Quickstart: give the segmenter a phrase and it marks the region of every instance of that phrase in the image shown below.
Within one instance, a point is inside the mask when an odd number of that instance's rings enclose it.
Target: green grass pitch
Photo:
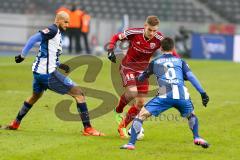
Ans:
[[[133,160],[137,159],[152,160],[160,159],[165,160],[197,160],[201,159],[216,160],[229,160],[233,159],[238,160],[240,151],[240,83],[240,64],[230,62],[216,61],[205,61],[187,60],[192,70],[197,76],[206,90],[210,97],[210,102],[207,108],[202,107],[200,96],[191,85],[187,82],[188,87],[195,107],[195,111],[198,116],[200,124],[200,135],[208,140],[211,145],[209,149],[204,149],[193,144],[192,135],[188,127],[186,120],[179,118],[179,114],[176,110],[172,109],[166,112],[163,117],[156,119],[152,118],[144,123],[145,137],[143,141],[138,142],[134,151],[120,150],[119,147],[128,142],[119,138],[117,132],[117,126],[114,120],[112,112],[92,120],[93,126],[106,134],[106,137],[86,137],[81,135],[82,123],[75,121],[64,121],[58,118],[55,113],[55,107],[58,102],[65,99],[72,100],[68,95],[61,96],[48,90],[39,101],[34,106],[22,122],[20,129],[17,131],[12,131],[0,130],[0,159],[12,159],[38,160],[47,159],[56,160],[67,159],[72,160],[76,159],[89,160],[97,159],[110,160],[116,159],[121,160]],[[0,125],[8,124],[16,115],[23,102],[32,93],[32,81],[31,64],[34,57],[30,57],[21,64],[15,64],[13,57],[0,57]],[[81,86],[104,91],[117,95],[114,89],[111,81],[110,62],[102,58],[103,65],[95,82],[84,82],[83,76],[87,67],[83,66],[71,73],[70,77]],[[87,101],[90,111],[102,102],[98,99],[86,96]],[[75,104],[71,104],[71,112],[77,113]],[[73,57],[61,57],[64,61]]]

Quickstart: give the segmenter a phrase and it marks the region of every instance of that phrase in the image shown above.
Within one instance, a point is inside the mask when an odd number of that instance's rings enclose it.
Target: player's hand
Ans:
[[[139,75],[136,77],[135,76],[135,80],[140,81],[138,82],[143,82],[145,79],[145,77],[141,74]]]
[[[204,92],[205,93],[201,93],[202,103],[206,108],[209,101],[209,96]]]
[[[25,58],[21,56],[21,54],[20,54],[16,56],[15,57],[15,62],[17,63],[21,63],[24,59]]]
[[[116,57],[114,53],[113,49],[109,49],[108,52],[108,59],[114,63],[116,63]]]
[[[64,64],[61,64],[60,63],[59,68],[65,71],[65,73],[69,73],[70,71],[70,67],[68,65]]]

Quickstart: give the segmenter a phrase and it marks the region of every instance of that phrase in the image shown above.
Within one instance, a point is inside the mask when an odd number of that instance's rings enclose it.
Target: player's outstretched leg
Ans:
[[[128,136],[126,126],[126,120],[127,122],[129,117],[128,117],[124,119],[123,118],[121,114],[122,113],[125,106],[132,100],[136,97],[137,97],[138,93],[137,87],[135,85],[131,85],[126,87],[126,91],[121,97],[118,105],[114,110],[115,115],[115,119],[118,125],[118,132],[121,138],[128,138]],[[131,112],[130,114],[132,114]]]
[[[189,126],[192,131],[194,139],[194,143],[195,145],[199,145],[203,147],[203,148],[207,148],[209,147],[209,143],[205,140],[199,136],[198,131],[198,119],[192,112],[191,114],[188,118],[188,120]]]
[[[128,138],[127,129],[126,129],[127,127],[132,121],[140,111],[144,104],[144,98],[142,98],[146,95],[138,95],[138,97],[136,97],[136,105],[135,103],[133,104],[132,105],[128,111],[125,117],[121,122],[118,128],[118,132],[119,132],[121,138]]]
[[[132,99],[132,98],[127,97],[126,98],[127,94],[123,94],[120,98],[119,102],[116,108],[114,108],[114,112],[115,120],[119,126],[119,124],[120,124],[123,118],[121,114],[122,113],[124,108]]]
[[[81,102],[79,103],[78,101],[77,106],[77,108],[80,116],[82,120],[83,126],[84,126],[83,135],[88,136],[104,136],[104,133],[102,133],[98,131],[91,126],[90,121],[89,114],[86,102]]]
[[[146,110],[147,109],[143,107],[138,115],[137,115],[132,124],[131,131],[131,137],[128,143],[129,144],[126,144],[120,147],[120,149],[126,149],[131,150],[135,149],[135,144],[137,139],[137,135],[140,133],[143,123],[144,120],[151,116],[151,113],[150,112]]]
[[[138,91],[136,86],[134,85],[129,85],[131,86],[127,86],[126,89],[125,93],[121,96],[118,104],[116,108],[114,109],[115,119],[118,125],[121,123],[122,119],[123,119],[121,114],[123,111],[124,107],[138,95]]]
[[[32,93],[34,94],[25,101],[24,102],[15,119],[8,125],[2,127],[3,129],[10,130],[17,130],[19,127],[22,120],[26,115],[31,108],[32,108],[33,104],[37,102],[37,101],[42,95],[42,93]]]
[[[139,96],[135,98],[136,100],[136,104],[132,104],[131,108],[128,111],[125,118],[122,121],[122,125],[123,123],[126,128],[132,121],[140,111],[141,109],[144,105],[144,99],[142,94],[141,96]]]
[[[118,127],[118,132],[120,136],[120,138],[124,139],[128,138],[127,130],[124,124],[125,123],[120,123],[120,125]]]
[[[123,118],[122,114],[121,116],[122,110],[121,112],[116,110],[118,109],[116,108],[114,108],[113,113],[114,111],[114,116],[115,120],[119,126],[119,124],[120,124]],[[120,101],[121,101],[121,100],[120,99]],[[120,102],[119,101],[119,103],[120,103]]]
[[[70,91],[68,94],[75,98],[75,99],[77,103],[77,109],[79,113],[81,119],[84,127],[83,134],[83,135],[88,136],[105,136],[105,134],[101,132],[98,131],[91,126],[87,104],[86,104],[84,95],[80,89],[81,88],[77,87],[74,86]]]
[[[128,138],[127,129],[126,129],[128,125],[136,116],[138,114],[140,110],[135,104],[132,104],[131,108],[128,111],[125,117],[125,119],[124,117],[118,127],[118,131],[121,138]]]
[[[135,118],[132,125],[131,130],[131,136],[128,144],[126,144],[120,147],[120,149],[126,149],[131,150],[135,149],[135,145],[137,138],[137,136],[140,132],[142,127],[143,121],[141,119]]]

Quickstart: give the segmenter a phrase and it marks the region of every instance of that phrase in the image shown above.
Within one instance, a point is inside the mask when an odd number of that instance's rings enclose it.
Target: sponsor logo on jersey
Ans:
[[[51,31],[47,28],[41,31],[45,34],[46,34],[50,32]]]
[[[154,43],[150,43],[150,48],[153,49],[155,48],[156,44]]]

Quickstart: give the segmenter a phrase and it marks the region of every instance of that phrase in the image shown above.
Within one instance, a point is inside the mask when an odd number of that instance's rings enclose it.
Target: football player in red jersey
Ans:
[[[110,45],[108,49],[108,57],[112,62],[116,63],[116,57],[114,53],[114,48],[117,41],[129,40],[129,47],[127,52],[121,63],[120,68],[120,72],[122,79],[123,83],[123,87],[125,87],[125,92],[121,96],[119,102],[117,106],[114,110],[116,120],[119,125],[118,130],[121,138],[126,138],[128,137],[126,129],[127,126],[133,119],[138,113],[144,104],[144,98],[148,92],[149,84],[148,80],[142,81],[144,82],[139,82],[135,79],[139,74],[143,72],[148,65],[150,59],[157,49],[161,48],[161,40],[164,38],[162,33],[158,32],[160,21],[157,16],[148,16],[146,20],[143,28],[132,28],[128,29],[123,32],[116,34],[111,38]],[[137,101],[131,107],[128,111],[126,116],[124,119],[121,114],[125,106],[133,99]],[[178,57],[180,56],[175,52],[172,54]]]

